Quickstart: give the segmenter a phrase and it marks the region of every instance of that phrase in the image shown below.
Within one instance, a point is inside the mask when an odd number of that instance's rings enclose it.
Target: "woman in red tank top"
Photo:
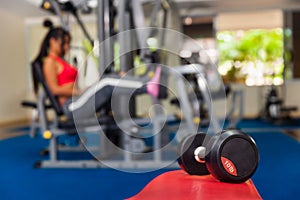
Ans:
[[[156,97],[159,95],[159,83],[161,70],[158,66],[154,76],[152,79],[145,83],[133,78],[122,78],[114,76],[103,78],[97,83],[88,88],[84,91],[80,91],[75,84],[78,73],[77,69],[72,66],[63,59],[64,55],[70,50],[70,43],[71,37],[69,33],[60,27],[53,28],[51,23],[47,22],[50,29],[43,42],[39,53],[34,62],[38,62],[43,68],[43,73],[48,86],[53,94],[58,97],[58,100],[62,106],[67,116],[72,117],[75,115],[79,118],[91,117],[95,115],[95,112],[109,101],[115,88],[116,90],[123,94],[134,95],[147,93]],[[37,90],[37,80],[35,74],[33,74],[35,92]]]
[[[62,30],[62,35],[58,38],[53,37],[49,39],[49,48],[47,57],[45,57],[43,64],[43,70],[46,81],[51,91],[57,96],[59,101],[62,106],[68,98],[74,95],[78,95],[81,93],[78,89],[75,84],[78,73],[77,69],[73,67],[65,61],[63,59],[64,54],[69,51],[70,47],[70,41],[71,37],[66,31]]]
[[[58,74],[57,77],[58,85],[62,85],[70,83],[74,83],[76,80],[78,74],[78,70],[74,67],[61,58],[57,56],[51,54],[47,57],[49,57],[57,62],[57,64],[61,65],[62,69]]]

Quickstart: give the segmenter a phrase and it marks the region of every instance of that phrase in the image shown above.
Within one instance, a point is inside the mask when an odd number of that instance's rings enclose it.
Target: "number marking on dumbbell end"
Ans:
[[[228,159],[227,158],[222,156],[221,159],[222,164],[225,170],[230,174],[234,176],[237,176],[237,172],[236,168],[232,162]]]

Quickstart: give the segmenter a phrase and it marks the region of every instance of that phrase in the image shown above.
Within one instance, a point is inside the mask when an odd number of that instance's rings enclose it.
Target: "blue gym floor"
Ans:
[[[0,200],[12,200],[16,199],[29,200],[35,199],[52,200],[62,199],[81,200],[98,199],[111,200],[125,199],[134,195],[140,191],[148,182],[158,175],[172,169],[165,169],[149,173],[135,174],[121,172],[111,169],[34,169],[33,165],[37,160],[44,159],[39,154],[40,150],[47,146],[47,142],[39,137],[32,139],[27,135],[24,135],[0,141]],[[300,128],[300,119],[298,125],[282,126],[276,126],[257,120],[244,120],[238,124],[239,128],[247,130],[250,135],[254,138],[258,146],[260,153],[260,161],[259,166],[255,174],[252,178],[259,192],[263,199],[300,199],[299,191],[300,167],[300,143],[290,136],[284,133],[284,129],[295,130]],[[21,128],[11,130],[11,135],[17,131],[28,131],[28,129]]]

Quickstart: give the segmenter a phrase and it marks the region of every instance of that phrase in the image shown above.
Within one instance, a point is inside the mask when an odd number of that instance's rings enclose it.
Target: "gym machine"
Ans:
[[[39,98],[38,107],[41,124],[41,127],[44,137],[49,139],[50,144],[49,149],[50,160],[41,162],[36,166],[41,167],[99,167],[104,166],[99,162],[94,160],[88,161],[71,161],[59,160],[57,155],[59,151],[67,148],[62,148],[58,146],[57,140],[59,136],[68,133],[73,133],[74,131],[65,128],[59,120],[61,113],[56,107],[56,115],[54,122],[50,124],[45,116],[45,99],[50,98],[51,94],[43,92]],[[131,140],[132,135],[125,135],[121,143],[124,144],[122,151],[121,151],[125,159],[111,161],[111,159],[105,160],[104,164],[105,166],[125,168],[152,168],[163,167],[174,161],[175,157],[172,159],[164,163],[161,153],[158,151],[161,146],[161,141],[160,134],[154,135],[153,141],[154,150],[149,160],[137,160],[133,158],[137,156],[130,153],[132,146],[137,145],[143,146],[136,139]],[[101,27],[101,25],[108,25],[103,22],[105,21],[98,20],[99,26],[99,40],[100,43],[99,48],[100,53],[99,60],[99,68],[100,74],[105,72],[105,66],[111,66],[109,59],[114,57],[112,48],[113,44],[111,41],[115,41],[119,40],[121,55],[131,56],[125,53],[127,52],[130,42],[124,45],[124,40],[119,39],[125,36],[120,34],[112,38],[112,40],[105,37],[112,36],[113,32],[110,26]],[[134,12],[138,13],[142,11],[142,5],[134,5],[134,11],[130,10],[124,1],[120,1],[118,12],[123,13],[125,17],[127,14],[129,18],[123,22],[125,24],[119,24],[119,27],[124,27],[127,29],[132,28],[133,24],[130,25],[130,18],[138,18],[142,16],[132,16]],[[136,45],[135,49],[141,49],[140,54],[141,58],[147,65],[153,61],[150,59],[152,53],[148,51],[149,47],[146,42],[140,42],[139,46],[135,44]],[[103,20],[107,17],[113,17],[105,11],[112,10],[110,9],[103,9],[105,6],[112,7],[111,1],[99,1],[98,9],[99,9],[98,17]],[[155,133],[160,131],[162,120],[159,118],[164,118],[166,117],[155,116],[152,131]],[[98,131],[95,126],[90,127],[88,122],[89,127],[85,127],[81,125],[78,126],[80,132],[91,131],[91,130]],[[101,139],[100,144],[101,148],[100,152],[111,152],[104,143],[105,139]],[[126,58],[128,60],[120,63],[126,63],[128,64],[120,67],[124,67],[133,66],[127,63],[132,62],[132,58],[124,56],[122,59]],[[85,137],[79,134],[83,142],[81,143],[91,152],[96,152],[85,144]],[[149,123],[149,119],[135,120],[138,124],[142,124]],[[154,1],[156,4],[155,8],[162,5],[162,1]],[[142,36],[145,32],[138,31],[133,33]],[[96,158],[99,158],[99,150],[96,154],[92,153]],[[149,35],[153,30],[145,28]],[[153,99],[153,102],[159,104],[159,100]],[[55,101],[51,101],[51,106],[55,105]],[[119,20],[123,20],[122,16],[119,16]],[[46,86],[44,86],[44,90],[47,91]],[[194,128],[191,132],[197,131]],[[100,57],[104,57],[106,59],[100,59]],[[152,16],[156,16],[155,12]],[[100,155],[101,159],[104,156]],[[121,124],[127,124],[122,122]],[[105,127],[103,130],[107,130]]]
[[[106,67],[111,65],[114,57],[113,44],[117,41],[120,47],[120,70],[132,73],[133,59],[135,53],[137,53],[140,60],[142,60],[148,71],[153,67],[153,63],[161,63],[158,57],[154,56],[156,52],[151,51],[147,40],[150,38],[158,38],[158,48],[163,47],[165,33],[164,30],[167,24],[167,16],[171,6],[167,1],[118,1],[117,8],[117,13],[116,20],[108,17],[113,16],[106,13],[111,9],[104,9],[112,6],[114,1],[103,0],[98,6],[98,26],[100,42],[100,52],[106,52],[99,60],[99,66],[105,66],[99,71],[104,73]],[[165,136],[169,134],[171,130],[167,126],[168,122],[173,120],[173,116],[165,116],[159,108],[161,107],[160,99],[152,98],[152,105],[155,106],[153,119],[145,118],[134,118],[134,110],[128,110],[129,101],[129,97],[119,97],[119,102],[114,104],[113,111],[117,109],[120,127],[124,131],[122,144],[124,144],[122,152],[122,158],[120,161],[100,160],[109,166],[113,167],[122,165],[131,168],[135,166],[137,168],[159,168],[169,166],[176,166],[174,162],[176,158],[176,149],[170,145],[163,146],[162,141]],[[152,139],[153,150],[148,153],[134,153],[129,150],[128,142],[131,137],[140,138],[145,138],[142,133],[147,131],[142,124],[149,124],[150,129],[147,137]],[[110,25],[105,25],[101,19],[106,19],[107,22],[118,22],[118,31],[109,29],[116,26]],[[161,27],[157,27],[153,28],[157,21],[158,13],[162,13],[163,17]],[[144,8],[144,4],[150,4],[152,9],[149,9],[150,17],[145,16]],[[162,79],[162,85],[167,86],[167,78],[163,67]],[[166,159],[163,150],[172,151],[172,156]],[[127,131],[126,127],[136,127],[139,131]],[[189,132],[195,132],[197,129],[193,126]],[[113,36],[109,34],[114,33],[116,34]]]
[[[209,103],[210,123],[207,131],[210,135],[219,132],[223,124],[215,114],[211,99],[215,96],[209,93],[213,90],[207,76],[213,74],[218,77],[216,70],[209,66],[201,66],[193,65],[193,67],[189,66],[183,66],[175,67],[168,72],[175,77],[177,90],[179,95],[179,101],[183,115],[181,121],[183,125],[180,128],[168,127],[168,122],[174,120],[174,117],[165,116],[160,109],[155,109],[155,117],[153,119],[132,119],[127,114],[134,114],[134,109],[127,111],[129,98],[121,97],[117,108],[120,121],[119,122],[120,127],[123,132],[120,146],[112,144],[106,137],[110,134],[105,130],[115,130],[113,122],[108,125],[100,126],[101,132],[99,143],[100,150],[86,144],[84,134],[79,133],[83,146],[99,160],[79,161],[61,161],[57,160],[57,154],[59,149],[57,145],[57,136],[68,133],[69,132],[59,127],[57,122],[53,123],[50,128],[50,133],[47,126],[43,127],[43,136],[50,139],[50,161],[41,162],[39,167],[100,167],[107,166],[115,168],[127,169],[131,172],[133,168],[142,170],[142,171],[150,168],[177,167],[175,161],[177,157],[176,150],[172,142],[166,145],[161,144],[164,136],[177,131],[175,145],[186,136],[193,135],[198,132],[199,126],[199,115],[196,111],[191,108],[194,106],[199,107],[198,102],[190,103],[186,88],[189,83],[185,81],[182,75],[189,72],[185,71],[192,69],[197,78],[197,84],[205,95],[205,101]],[[178,55],[179,54],[176,50],[164,47],[170,37],[178,41],[182,40],[181,34],[173,30],[166,30],[168,22],[168,16],[170,11],[176,12],[171,1],[164,0],[132,1],[127,0],[121,1],[103,0],[99,0],[97,10],[97,18],[99,45],[95,44],[94,48],[98,48],[99,54],[98,61],[99,71],[99,75],[113,71],[115,55],[114,46],[115,42],[119,42],[120,48],[119,52],[120,58],[120,69],[128,72],[133,65],[133,58],[136,53],[145,64],[148,70],[153,67],[153,62],[161,63],[157,55],[158,51],[152,50],[148,42],[148,38],[156,38],[158,45],[157,49],[162,49]],[[153,150],[148,153],[142,152],[144,146],[143,139],[137,133],[144,131],[144,124],[151,124],[150,128],[151,136],[153,140]],[[91,131],[99,132],[99,126],[90,126],[84,127],[79,122],[78,127],[80,132]],[[44,105],[47,94],[44,93],[40,98],[39,109],[45,110]],[[146,18],[144,10],[144,4],[150,4],[152,9],[149,9],[150,17]],[[158,14],[163,17],[161,27],[153,27],[156,23]],[[221,84],[218,87],[219,96],[225,97],[224,89]],[[160,107],[161,103],[159,99],[152,99],[152,105]],[[163,86],[168,86],[167,77],[163,74]],[[166,159],[164,153],[170,154],[172,150],[171,156]],[[118,31],[115,30],[116,24],[118,21]],[[131,151],[135,147],[140,150],[136,151]],[[66,21],[61,19],[62,24]],[[49,124],[45,120],[44,124]],[[167,149],[167,153],[162,151]],[[125,102],[125,106],[121,105]],[[104,151],[106,155],[102,155]]]
[[[291,113],[296,111],[299,109],[295,106],[288,106],[284,105],[284,101],[283,99],[279,97],[278,92],[275,85],[271,85],[267,93],[265,100],[265,105],[263,109],[260,113],[260,118],[265,121],[278,125],[293,125],[297,124],[296,120],[295,120],[291,117]],[[281,86],[284,87],[286,86]]]

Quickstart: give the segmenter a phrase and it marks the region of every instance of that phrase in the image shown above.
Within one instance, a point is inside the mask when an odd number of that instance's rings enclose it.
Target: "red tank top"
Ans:
[[[63,68],[61,72],[57,75],[58,85],[63,85],[69,83],[74,83],[76,80],[78,74],[78,70],[76,68],[72,66],[61,58],[57,56],[52,55],[48,55],[63,66]]]

